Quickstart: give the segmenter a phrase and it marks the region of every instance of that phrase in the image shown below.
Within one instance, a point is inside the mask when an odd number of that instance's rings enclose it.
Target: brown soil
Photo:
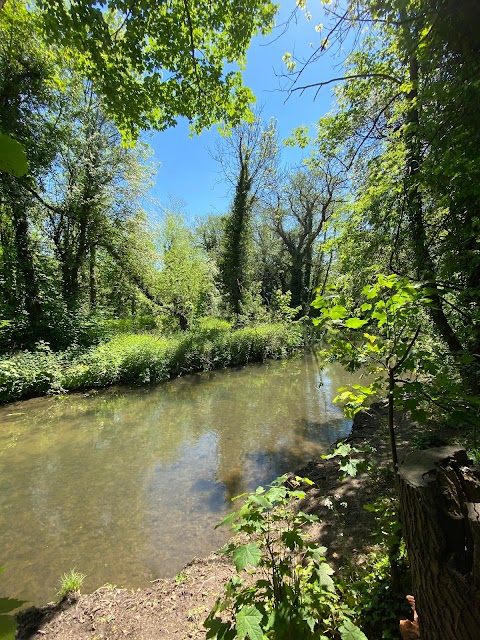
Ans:
[[[206,638],[202,623],[234,571],[228,558],[213,554],[206,558],[193,560],[182,572],[182,580],[157,580],[147,589],[131,590],[105,586],[91,594],[78,596],[54,605],[29,609],[19,615],[18,640],[42,639],[55,640],[114,640],[128,638],[139,640],[177,640],[191,638]],[[380,467],[374,482],[364,474],[340,481],[337,460],[315,460],[295,473],[311,478],[316,484],[309,490],[302,506],[303,510],[318,514],[322,522],[310,531],[313,538],[329,549],[329,560],[335,565],[345,561],[363,562],[372,544],[371,533],[374,524],[373,515],[362,508],[364,504],[373,501],[391,485],[389,453],[384,409],[378,406],[367,414],[356,415],[349,441],[353,446],[367,444],[376,448],[375,461]],[[412,426],[405,420],[399,420],[397,430],[400,461],[405,457]]]

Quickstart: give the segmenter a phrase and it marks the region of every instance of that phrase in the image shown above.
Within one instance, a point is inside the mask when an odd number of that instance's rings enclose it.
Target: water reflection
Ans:
[[[87,591],[107,582],[133,587],[145,585],[154,578],[174,575],[192,556],[205,554],[221,545],[225,534],[212,527],[230,507],[230,497],[261,484],[323,452],[328,444],[347,432],[349,424],[331,401],[337,387],[346,382],[344,370],[331,367],[320,374],[314,357],[189,376],[153,388],[109,390],[82,395],[37,399],[0,408],[0,509],[1,563],[7,570],[0,580],[0,593],[40,603],[53,597],[58,577],[73,566],[89,576],[84,587]]]

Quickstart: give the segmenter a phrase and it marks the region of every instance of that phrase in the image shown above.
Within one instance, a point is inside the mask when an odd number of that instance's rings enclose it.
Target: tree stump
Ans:
[[[445,447],[411,453],[399,470],[399,483],[401,518],[412,574],[412,578],[421,636],[421,640],[471,640],[480,639],[480,468],[472,466],[464,449],[452,447]]]

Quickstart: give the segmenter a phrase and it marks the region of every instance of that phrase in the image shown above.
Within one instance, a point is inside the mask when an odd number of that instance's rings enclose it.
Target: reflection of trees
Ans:
[[[175,554],[187,538],[208,545],[210,527],[228,499],[297,466],[318,453],[337,436],[344,423],[340,410],[331,408],[329,382],[333,390],[346,381],[344,372],[339,380],[335,368],[323,373],[323,386],[319,386],[319,371],[313,359],[275,362],[238,369],[190,376],[148,389],[112,389],[87,397],[73,395],[62,398],[38,399],[0,409],[3,472],[0,478],[0,528],[8,570],[1,582],[12,581],[10,591],[20,596],[45,598],[45,585],[54,586],[63,570],[76,566],[91,577],[91,588],[104,580],[132,585],[136,577],[158,568],[163,553]],[[26,581],[23,585],[13,585],[15,579]]]

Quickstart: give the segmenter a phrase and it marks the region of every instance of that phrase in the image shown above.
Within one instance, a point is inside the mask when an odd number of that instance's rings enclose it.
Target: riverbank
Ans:
[[[178,640],[186,638],[206,638],[202,623],[234,570],[230,561],[222,556],[212,554],[206,558],[193,560],[175,579],[155,581],[149,588],[134,591],[105,586],[93,593],[54,605],[29,610],[20,616],[18,640],[48,638],[52,640],[116,640],[121,638]],[[377,469],[374,482],[367,473],[340,481],[337,461],[320,459],[311,462],[297,473],[311,478],[316,483],[308,492],[302,508],[306,511],[318,514],[321,522],[311,532],[313,539],[328,548],[328,561],[337,568],[349,562],[361,566],[366,564],[374,545],[371,532],[375,529],[375,514],[363,509],[363,505],[389,493],[391,484],[389,452],[384,409],[378,408],[369,413],[356,416],[348,442],[354,446],[368,445],[375,448],[374,458]],[[409,449],[412,430],[410,422],[404,419],[398,422],[399,457],[402,461]]]
[[[304,343],[301,327],[297,324],[262,324],[235,330],[227,322],[210,320],[194,330],[168,337],[153,333],[131,334],[121,334],[86,350],[76,347],[60,352],[52,352],[46,344],[39,344],[36,351],[23,351],[8,357],[0,358],[0,403],[48,394],[75,391],[118,384],[150,384],[163,381],[188,373],[217,369],[288,356],[301,349]]]

